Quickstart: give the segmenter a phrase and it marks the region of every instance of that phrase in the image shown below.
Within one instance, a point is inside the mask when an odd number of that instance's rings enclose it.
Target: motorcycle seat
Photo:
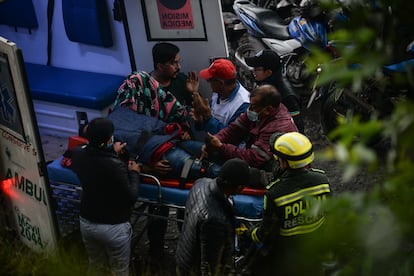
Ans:
[[[277,12],[269,9],[267,9],[253,5],[247,5],[242,8],[244,12],[250,16],[250,17],[254,18],[256,22],[258,27],[265,33],[263,37],[269,37],[284,40],[290,39],[290,35],[288,29],[288,24],[281,18]]]

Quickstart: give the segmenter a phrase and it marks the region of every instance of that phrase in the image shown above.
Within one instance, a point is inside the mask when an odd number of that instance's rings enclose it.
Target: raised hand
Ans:
[[[187,76],[186,85],[187,90],[192,94],[193,94],[199,90],[199,81],[197,73],[194,71],[190,72],[189,72]]]

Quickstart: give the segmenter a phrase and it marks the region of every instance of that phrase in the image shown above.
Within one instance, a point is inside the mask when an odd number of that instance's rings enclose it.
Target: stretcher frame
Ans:
[[[82,187],[76,184],[60,181],[51,181],[50,185],[52,189],[52,196],[56,201],[55,210],[64,206],[59,206],[59,203],[65,203],[72,204],[67,208],[55,213],[57,214],[61,236],[65,236],[79,229],[79,211],[80,199],[82,191]],[[139,195],[132,211],[135,216],[131,220],[131,224],[134,228],[135,224],[141,216],[154,217],[167,220],[172,220],[178,222],[183,222],[183,220],[171,217],[162,216],[144,211],[150,206],[162,206],[179,210],[185,210],[185,205],[163,202],[163,186],[159,178],[153,175],[144,173],[140,173],[141,180],[146,180],[150,179],[157,185],[157,194],[156,199],[151,199],[140,196]],[[236,219],[243,222],[254,223],[261,221],[261,218],[241,216],[236,216]],[[66,210],[72,212],[71,217],[71,222],[66,221],[67,226],[62,221],[62,216],[68,215],[63,213],[66,209],[70,209],[72,210]],[[70,206],[78,209],[71,209]],[[66,196],[69,192],[70,196]]]

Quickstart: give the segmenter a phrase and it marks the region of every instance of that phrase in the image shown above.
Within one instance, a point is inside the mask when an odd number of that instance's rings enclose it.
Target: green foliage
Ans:
[[[0,275],[64,275],[79,275],[77,276],[86,275],[87,267],[88,267],[87,258],[81,248],[77,247],[76,245],[62,246],[60,251],[53,254],[37,253],[33,252],[18,241],[9,237],[6,238],[4,231],[0,231]]]
[[[339,161],[344,167],[344,178],[349,182],[359,170],[369,168],[373,175],[378,172],[378,164],[385,161],[387,165],[379,167],[385,171],[385,178],[367,193],[344,193],[327,200],[323,206],[328,215],[328,219],[324,233],[312,241],[311,250],[331,252],[331,257],[335,262],[339,275],[411,275],[414,270],[414,209],[413,205],[414,191],[414,103],[407,98],[396,103],[395,109],[389,118],[373,118],[369,121],[363,122],[357,117],[350,116],[338,118],[340,126],[329,134],[329,138],[337,141],[322,155],[325,158]],[[332,61],[332,56],[319,49],[315,49],[307,64],[311,71],[321,66],[320,84],[336,81],[339,87],[349,87],[356,92],[367,79],[375,79],[384,87],[389,84],[382,74],[382,66],[391,63],[404,56],[404,48],[414,37],[411,26],[412,14],[406,11],[411,2],[405,1],[376,1],[379,8],[373,8],[363,1],[347,1],[350,19],[340,24],[330,37],[335,41],[341,57]],[[413,74],[397,76],[397,83],[408,88],[408,97],[414,90]],[[369,143],[375,136],[390,142],[389,146],[381,152],[374,150]],[[322,1],[326,4],[332,1]],[[338,7],[330,5],[331,9]]]
[[[333,266],[338,275],[411,275],[414,270],[414,204],[414,103],[406,100],[397,103],[391,118],[373,118],[367,122],[363,122],[357,117],[338,118],[340,126],[328,137],[337,141],[324,153],[323,158],[336,160],[344,166],[344,179],[351,180],[357,171],[368,168],[373,174],[377,173],[379,163],[384,160],[368,143],[374,137],[380,136],[390,142],[385,155],[386,166],[382,166],[381,170],[386,170],[385,178],[368,192],[339,194],[314,208],[324,208],[328,218],[323,232],[304,246],[310,256],[321,253],[327,252],[325,261]],[[313,72],[318,68],[323,68],[318,81],[320,85],[336,81],[338,87],[349,87],[356,92],[368,78],[377,80],[381,85],[387,85],[382,73],[382,66],[401,59],[404,54],[404,49],[414,37],[412,25],[412,3],[407,0],[384,0],[376,1],[378,8],[370,6],[373,1],[351,0],[343,1],[346,5],[345,9],[349,19],[342,22],[334,22],[335,31],[329,34],[329,39],[334,41],[340,57],[333,60],[331,54],[316,48],[312,49],[312,55],[307,61],[307,68]],[[4,240],[0,240],[0,275],[83,275],[87,267],[87,258],[76,247],[52,256],[33,253],[23,249],[16,250],[16,244],[11,244]],[[414,75],[398,76],[397,81],[399,85],[407,85],[413,91]],[[338,9],[337,1],[323,0],[321,2],[330,12]]]

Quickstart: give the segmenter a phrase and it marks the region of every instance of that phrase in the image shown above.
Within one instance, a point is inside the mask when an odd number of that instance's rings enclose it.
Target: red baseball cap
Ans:
[[[214,78],[227,80],[236,78],[236,69],[234,65],[230,60],[224,59],[216,59],[208,68],[200,70],[200,77],[204,79],[209,79]]]

